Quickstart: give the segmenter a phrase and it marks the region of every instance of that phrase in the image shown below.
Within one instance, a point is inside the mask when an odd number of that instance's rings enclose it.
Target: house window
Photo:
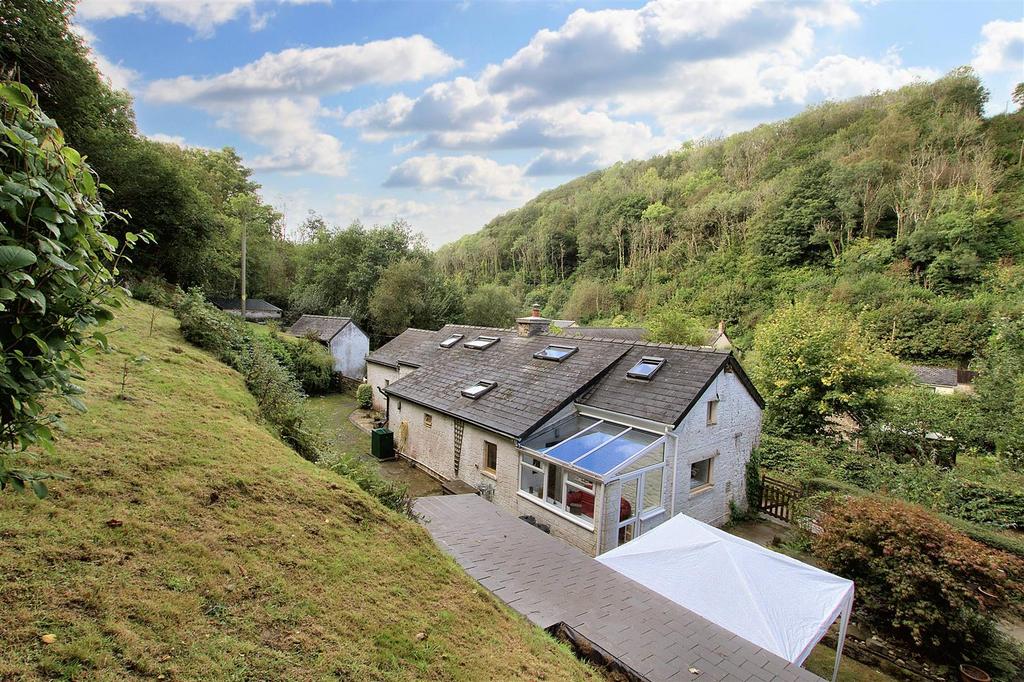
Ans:
[[[574,346],[554,345],[546,346],[543,350],[534,353],[533,357],[539,359],[550,360],[560,362],[577,352],[578,348]]]
[[[463,334],[453,334],[439,344],[439,348],[450,348],[457,344],[464,336]]]
[[[401,401],[397,401],[397,405],[396,406],[398,411],[400,412],[402,408],[402,404]]]
[[[718,410],[719,400],[715,399],[716,400],[709,400],[707,404],[707,425],[716,425],[718,420]]]
[[[432,428],[432,415],[428,413],[424,413],[423,418],[424,427],[428,429]]]
[[[655,357],[645,356],[626,373],[628,377],[637,379],[650,380],[655,374],[665,363],[665,359],[660,357]]]
[[[709,458],[691,464],[691,475],[690,490],[693,491],[704,488],[712,484],[712,478],[713,458]]]
[[[385,388],[389,386],[390,384],[390,379],[386,379],[384,380],[385,384]]]
[[[579,519],[588,525],[593,523],[595,502],[594,482],[554,464],[529,455],[522,455],[521,462],[520,490],[535,499]]]
[[[475,339],[464,344],[464,347],[472,349],[481,350],[488,348],[496,343],[500,340],[498,337],[481,335]]]
[[[492,474],[496,473],[497,459],[497,446],[495,443],[484,441],[484,456],[483,469],[484,471]]]
[[[496,383],[492,381],[480,380],[477,383],[462,390],[461,394],[464,396],[475,400],[483,395],[495,387]]]

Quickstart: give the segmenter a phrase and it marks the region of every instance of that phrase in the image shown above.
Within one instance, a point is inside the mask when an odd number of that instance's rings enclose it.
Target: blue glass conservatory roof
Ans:
[[[593,474],[602,479],[607,479],[663,439],[660,435],[631,427],[586,416],[577,415],[545,429],[522,443],[523,447],[543,455],[546,459],[571,466]]]

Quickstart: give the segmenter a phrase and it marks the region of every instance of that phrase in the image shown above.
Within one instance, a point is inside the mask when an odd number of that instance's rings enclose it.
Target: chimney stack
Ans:
[[[540,304],[534,303],[531,309],[531,315],[528,317],[517,318],[517,335],[521,337],[530,337],[549,332],[550,320],[542,317]]]
[[[721,334],[725,332],[725,325],[724,320],[720,320],[720,321],[718,325],[718,330]]]

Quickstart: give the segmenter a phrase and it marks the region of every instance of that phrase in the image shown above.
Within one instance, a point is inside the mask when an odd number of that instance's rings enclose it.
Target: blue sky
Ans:
[[[689,139],[726,134],[789,116],[810,104],[934,78],[960,65],[973,65],[991,92],[990,114],[1005,110],[1014,84],[1024,79],[1024,5],[1020,2],[866,2],[851,0],[784,2],[678,0],[648,2],[391,2],[327,0],[81,0],[75,21],[104,74],[134,95],[140,131],[158,140],[214,148],[232,145],[255,170],[265,198],[282,210],[293,228],[313,209],[340,226],[358,218],[369,225],[404,217],[436,246],[478,229],[489,219],[560,183],[596,168],[673,149]]]

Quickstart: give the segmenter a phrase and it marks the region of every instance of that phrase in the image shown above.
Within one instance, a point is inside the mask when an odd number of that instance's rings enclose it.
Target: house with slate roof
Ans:
[[[245,320],[254,322],[281,319],[282,309],[262,299],[247,299]],[[241,298],[210,298],[209,302],[220,310],[239,316],[241,315]]]
[[[366,357],[369,350],[369,338],[351,318],[303,314],[288,330],[288,334],[299,337],[312,338],[328,347],[334,360],[333,370],[348,378],[361,380],[365,377],[366,367]]]
[[[535,307],[534,316],[517,319],[516,328],[502,329],[449,325],[437,331],[410,329],[367,356],[367,378],[374,388],[375,405],[385,414],[400,454],[443,481],[460,480],[480,490],[482,496],[513,513],[549,527],[551,534],[592,555],[604,553],[682,512],[713,525],[727,521],[730,502],[745,507],[745,466],[759,439],[763,401],[731,352],[623,339],[573,338],[548,333],[548,323]]]
[[[917,365],[903,365],[910,372],[919,384],[939,394],[948,394],[969,392],[973,389],[971,385],[974,377],[974,372],[959,369],[955,367],[944,367]]]

